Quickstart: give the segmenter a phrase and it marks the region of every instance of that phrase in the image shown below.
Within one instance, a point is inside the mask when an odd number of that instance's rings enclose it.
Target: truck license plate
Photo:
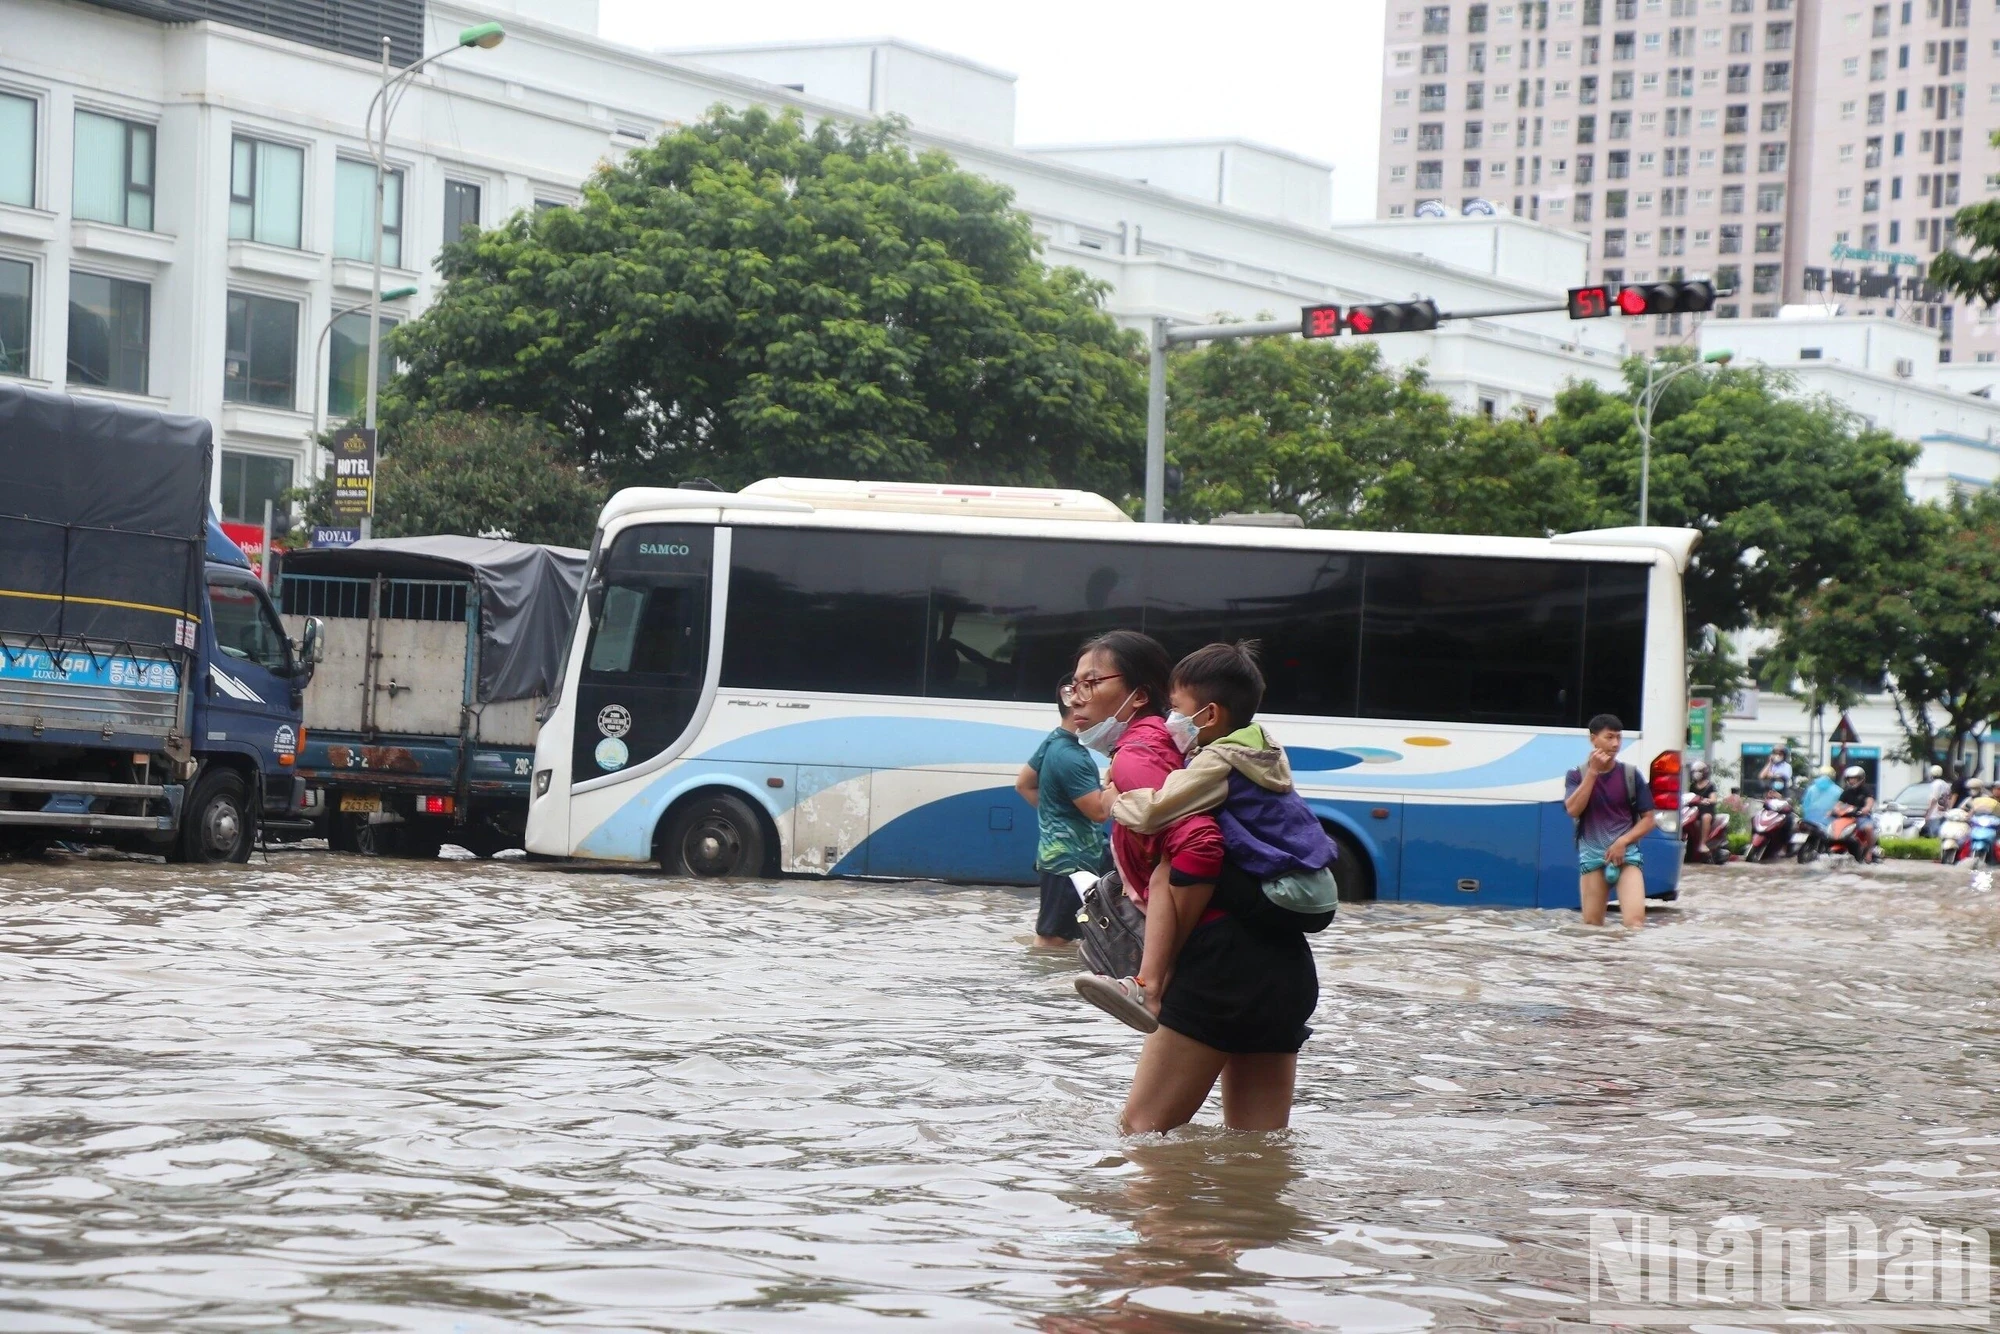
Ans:
[[[340,810],[344,813],[379,813],[382,809],[382,802],[380,796],[368,796],[343,794],[340,800]]]

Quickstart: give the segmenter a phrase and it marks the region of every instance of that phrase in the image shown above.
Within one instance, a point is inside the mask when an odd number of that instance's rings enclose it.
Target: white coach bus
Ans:
[[[1612,529],[1540,540],[1221,525],[1137,525],[1102,497],[1073,491],[771,479],[735,492],[653,489],[622,490],[603,509],[566,668],[538,740],[526,845],[534,854],[639,863],[699,876],[798,874],[1031,883],[1036,819],[1012,788],[1017,769],[1057,720],[1056,692],[1086,638],[1117,627],[1145,630],[1176,656],[1215,639],[1258,639],[1269,688],[1261,715],[1288,750],[1302,792],[1339,840],[1344,897],[1575,908],[1578,896],[1571,822],[1561,807],[1563,774],[1586,754],[1585,719],[1609,711],[1625,722],[1628,758],[1651,780],[1664,827],[1646,856],[1649,894],[1673,896],[1680,862],[1672,835],[1686,722],[1681,578],[1697,535],[1677,528]]]

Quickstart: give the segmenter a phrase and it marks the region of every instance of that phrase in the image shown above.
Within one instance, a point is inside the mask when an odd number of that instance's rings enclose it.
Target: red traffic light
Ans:
[[[1386,303],[1350,308],[1347,317],[1347,328],[1356,335],[1385,334],[1408,331],[1425,331],[1437,328],[1441,315],[1431,299],[1410,302]]]
[[[1301,311],[1301,335],[1306,338],[1321,338],[1337,336],[1341,329],[1341,308],[1337,305],[1327,304],[1303,307]]]
[[[1617,297],[1617,305],[1624,314],[1632,316],[1647,314],[1648,303],[1647,296],[1643,289],[1635,287],[1625,287],[1620,290]]]
[[[1610,313],[1611,288],[1603,285],[1572,288],[1568,290],[1568,315],[1573,320],[1607,317]]]

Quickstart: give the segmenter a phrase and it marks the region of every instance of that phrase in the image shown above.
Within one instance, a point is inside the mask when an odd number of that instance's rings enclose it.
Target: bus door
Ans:
[[[708,656],[713,528],[689,525],[648,525],[629,528],[618,536],[592,572],[585,594],[592,625],[577,695],[572,772],[574,784],[608,776],[655,758],[684,742],[700,706]]]

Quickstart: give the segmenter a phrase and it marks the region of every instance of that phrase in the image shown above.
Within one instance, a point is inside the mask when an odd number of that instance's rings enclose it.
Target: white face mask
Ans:
[[[1112,714],[1099,722],[1078,732],[1077,739],[1085,748],[1108,756],[1129,727],[1129,720],[1121,720],[1118,716],[1136,695],[1135,691],[1129,693]]]
[[[1165,726],[1184,756],[1197,746],[1202,725],[1192,716],[1183,714],[1177,711],[1170,711],[1165,720]]]

